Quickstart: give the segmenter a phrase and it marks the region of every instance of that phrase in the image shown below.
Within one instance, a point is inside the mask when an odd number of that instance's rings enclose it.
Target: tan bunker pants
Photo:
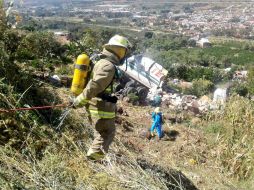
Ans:
[[[90,148],[94,152],[98,152],[102,151],[105,153],[107,153],[110,145],[112,142],[115,135],[115,118],[111,118],[113,119],[98,119],[94,121],[94,118],[93,121],[94,125],[95,123],[94,140]]]
[[[97,153],[104,152],[102,153],[107,153],[110,145],[112,142],[115,135],[116,128],[115,125],[116,105],[116,104],[109,102],[107,102],[97,98],[96,98],[92,100],[93,104],[89,106],[89,111],[92,118],[92,123],[95,127],[94,136],[94,140],[91,146],[89,151],[92,152]]]

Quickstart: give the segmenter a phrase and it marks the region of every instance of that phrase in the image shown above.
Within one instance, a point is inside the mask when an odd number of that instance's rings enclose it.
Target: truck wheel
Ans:
[[[125,88],[131,87],[135,87],[135,81],[132,80],[126,83]]]
[[[132,94],[137,94],[137,90],[133,87],[128,87],[125,92],[125,95],[128,96],[128,95],[134,93]]]
[[[148,94],[148,89],[147,89],[144,87],[138,87],[137,90],[138,95],[140,100],[144,100],[147,96]]]
[[[115,87],[115,92],[119,92],[122,88],[123,90],[123,86],[121,84],[117,84]]]

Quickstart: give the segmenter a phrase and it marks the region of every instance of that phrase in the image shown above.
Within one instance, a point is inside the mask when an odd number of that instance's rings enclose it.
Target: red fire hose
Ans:
[[[0,109],[0,112],[13,112],[17,111],[30,110],[46,109],[49,109],[59,107],[66,107],[69,105],[65,104],[57,104],[59,105],[47,106],[42,106],[34,107],[26,108],[22,108],[6,109]]]

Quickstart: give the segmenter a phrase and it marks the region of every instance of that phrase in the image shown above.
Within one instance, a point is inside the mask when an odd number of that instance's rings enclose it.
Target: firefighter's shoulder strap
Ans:
[[[117,71],[117,66],[116,68],[115,64],[113,64],[115,68],[115,72],[114,77],[110,83],[105,89],[105,90],[109,88],[110,86],[110,90],[111,92],[109,93],[113,93],[113,84],[114,80],[119,78],[119,75]],[[104,59],[112,63],[113,62],[115,61],[113,60],[109,57],[103,54],[98,55],[100,56],[100,59]]]
[[[93,60],[91,60],[90,63],[88,72],[87,77],[86,83],[85,84],[85,88],[86,86],[92,77],[93,75],[93,69],[95,64]]]

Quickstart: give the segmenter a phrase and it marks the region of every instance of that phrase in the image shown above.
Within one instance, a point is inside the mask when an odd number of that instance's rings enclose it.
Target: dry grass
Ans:
[[[86,159],[85,154],[91,141],[92,133],[91,127],[84,123],[84,115],[77,111],[71,111],[60,128],[56,128],[57,124],[53,125],[47,121],[56,121],[59,116],[59,111],[44,115],[39,112],[20,112],[19,114],[1,115],[0,119],[2,123],[0,129],[7,130],[0,136],[4,138],[8,133],[8,139],[1,139],[0,154],[0,185],[2,189],[86,189],[108,189],[112,190],[127,189],[149,189],[153,190],[162,189],[168,189],[163,181],[163,177],[153,175],[142,168],[138,162],[136,156],[117,139],[109,156],[101,163],[94,163]],[[8,108],[15,107],[23,94],[17,94],[10,88],[5,88],[5,93],[1,93],[2,97],[1,104]],[[51,88],[43,88],[39,89],[38,92],[44,91],[44,99],[57,99],[57,93]],[[56,92],[62,93],[62,89]]]
[[[253,138],[254,134],[254,103],[247,99],[242,97],[235,96],[231,98],[228,102],[223,112],[215,113],[209,117],[207,122],[214,123],[216,130],[218,134],[213,145],[214,149],[213,153],[216,158],[217,162],[221,164],[227,171],[229,176],[233,176],[240,180],[252,179],[254,177],[253,173],[254,169],[254,142]]]

